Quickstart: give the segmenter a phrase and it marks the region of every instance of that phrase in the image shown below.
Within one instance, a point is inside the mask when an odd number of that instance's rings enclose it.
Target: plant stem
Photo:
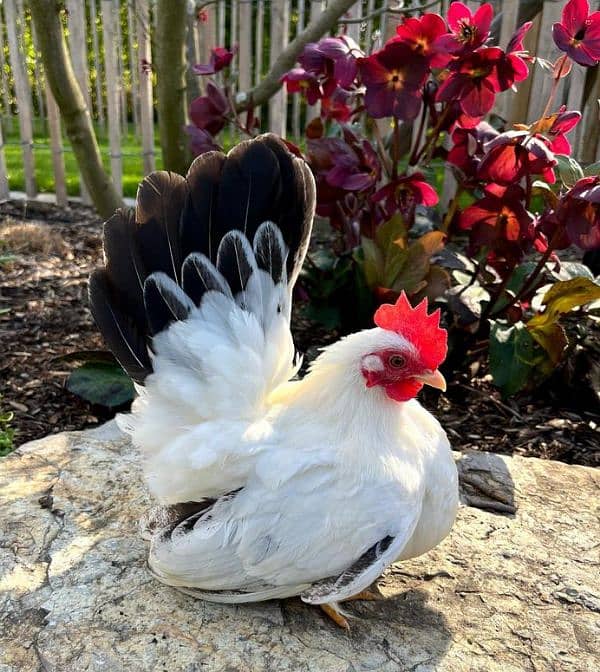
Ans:
[[[398,119],[393,119],[393,156],[392,175],[392,179],[395,180],[398,176],[398,167],[400,156],[400,139],[399,126]]]
[[[463,191],[463,187],[459,185],[453,198],[450,203],[447,211],[442,222],[440,229],[442,232],[447,233],[448,229],[457,210],[459,205],[459,197]]]
[[[375,137],[379,152],[379,157],[384,168],[388,178],[391,178],[392,172],[392,167],[390,164],[380,131],[376,120],[374,120],[372,125],[373,133]]]
[[[562,229],[558,228],[549,242],[546,250],[536,266],[514,298],[510,305],[514,305],[526,296],[527,294],[533,286],[540,273],[541,273],[550,257],[562,233]],[[493,317],[497,316],[502,311],[498,311],[491,316]]]
[[[492,314],[492,310],[501,297],[512,275],[516,266],[516,260],[509,269],[493,296],[490,299],[480,318],[480,323],[482,323],[490,317],[494,317],[505,310],[509,307],[515,303],[513,302]]]
[[[549,115],[552,104],[554,100],[561,77],[564,68],[567,62],[568,58],[567,54],[565,54],[561,57],[561,61],[557,75],[554,79],[547,103],[541,117],[543,119]]]
[[[409,166],[415,165],[416,161],[416,156],[417,150],[421,142],[425,125],[425,120],[427,116],[427,106],[423,104],[421,117],[420,118],[418,131],[415,138],[415,142],[409,157],[408,164]]]
[[[412,165],[417,165],[423,156],[430,148],[436,142],[443,124],[448,113],[451,107],[447,106],[441,113],[435,126],[432,130],[430,136],[425,143],[421,149],[417,154]]]

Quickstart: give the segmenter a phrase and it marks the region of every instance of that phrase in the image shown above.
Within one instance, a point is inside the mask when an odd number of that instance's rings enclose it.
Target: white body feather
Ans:
[[[458,500],[457,476],[448,441],[440,425],[416,400],[400,404],[389,399],[381,388],[367,389],[360,373],[360,357],[376,348],[403,341],[400,336],[377,328],[352,335],[325,350],[302,381],[288,382],[297,371],[289,325],[289,298],[284,283],[274,287],[267,274],[260,272],[261,288],[254,297],[250,288],[235,300],[211,291],[185,321],[176,322],[154,339],[153,369],[129,416],[121,416],[120,423],[145,454],[145,474],[152,494],[164,505],[219,497],[241,488],[236,495],[219,500],[191,531],[153,544],[149,563],[154,573],[166,583],[204,591],[244,591],[247,595],[214,596],[223,601],[245,601],[299,594],[313,582],[342,572],[385,536],[395,537],[395,558],[402,559],[426,552],[447,535],[454,521]],[[259,319],[239,306],[260,300],[265,304]]]

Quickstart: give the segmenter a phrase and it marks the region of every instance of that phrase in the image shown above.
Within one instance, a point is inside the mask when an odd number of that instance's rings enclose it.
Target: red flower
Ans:
[[[224,47],[217,47],[211,50],[211,56],[209,64],[197,64],[193,66],[193,72],[198,75],[211,75],[216,73],[229,66],[237,50],[237,46],[230,50]]]
[[[372,197],[373,202],[383,201],[387,219],[399,211],[408,219],[410,219],[416,205],[432,206],[437,204],[439,199],[435,190],[426,182],[422,173],[417,172],[410,175],[401,177],[387,184],[376,192]]]
[[[316,76],[301,68],[294,68],[285,74],[280,80],[286,84],[287,90],[290,93],[300,92],[304,94],[307,101],[310,105],[314,105],[323,95],[323,91]]]
[[[577,111],[567,111],[566,106],[562,105],[558,112],[554,114],[539,120],[530,126],[521,125],[516,126],[521,130],[526,130],[540,138],[544,138],[549,149],[555,154],[571,155],[571,146],[566,136],[579,122],[582,117],[581,113]]]
[[[407,44],[397,41],[387,43],[383,49],[366,58],[359,59],[359,68],[363,84],[366,86],[365,105],[369,114],[375,118],[379,118],[392,116],[405,120],[412,120],[417,116],[421,107],[421,89],[427,78],[429,71],[427,59],[421,55],[415,53]]]
[[[457,127],[452,133],[453,146],[449,152],[447,158],[448,163],[453,165],[460,169],[464,176],[472,179],[476,177],[479,164],[484,154],[484,148],[485,144],[500,134],[491,125],[486,122],[480,122],[476,127],[467,129]]]
[[[552,152],[544,141],[525,131],[509,131],[499,135],[486,144],[485,149],[486,153],[479,166],[478,173],[479,179],[504,185],[511,185],[518,182],[526,175],[542,175],[547,182],[554,183],[555,177],[552,169],[557,162]]]
[[[494,104],[496,92],[500,90],[497,77],[496,64],[504,55],[501,49],[494,47],[477,50],[468,56],[452,62],[449,67],[450,73],[437,91],[437,101],[450,102],[456,100],[465,114],[471,117],[481,118],[491,110]]]
[[[190,138],[190,147],[193,155],[198,156],[208,151],[222,149],[215,142],[213,137],[209,132],[192,125],[188,125],[183,129]]]
[[[448,12],[448,23],[452,32],[443,35],[438,38],[435,46],[442,51],[455,55],[465,55],[484,44],[488,37],[493,14],[493,7],[488,3],[482,4],[473,15],[470,9],[461,2],[455,2],[450,5]]]
[[[524,35],[529,31],[532,26],[532,22],[527,22],[515,31],[507,46],[506,52],[503,52],[496,63],[497,91],[503,91],[509,89],[516,82],[522,81],[527,78],[529,71],[526,60],[529,58],[523,44]]]
[[[397,36],[393,37],[389,42],[402,42],[408,45],[412,50],[426,58],[429,62],[430,67],[435,68],[444,67],[451,58],[447,53],[438,49],[434,44],[437,39],[446,32],[446,25],[442,17],[434,13],[428,13],[419,18],[412,17],[405,20],[403,24],[398,25],[396,29]]]
[[[458,218],[458,227],[464,230],[469,230],[484,225],[493,229],[495,234],[509,241],[517,241],[523,237],[527,238],[533,221],[533,216],[523,206],[524,191],[518,186],[513,186],[504,190],[495,188],[488,189],[485,196],[464,210]],[[480,231],[479,243],[492,232]]]
[[[349,120],[352,114],[352,109],[347,105],[348,95],[345,89],[337,88],[331,95],[322,99],[321,104],[321,116],[327,119],[335,119],[335,120],[343,123]]]
[[[216,85],[209,81],[206,86],[206,95],[197,98],[193,100],[190,106],[190,117],[196,127],[206,131],[214,136],[223,128],[226,122],[225,116],[229,109],[229,104],[226,98],[222,92]]]
[[[302,67],[308,72],[316,76],[322,81],[326,96],[339,85],[343,88],[352,88],[357,72],[357,58],[362,57],[363,53],[353,39],[345,35],[337,37],[328,37],[321,40],[317,43],[308,43],[304,48],[303,52],[298,60]]]
[[[567,235],[571,243],[576,245],[583,250],[590,250],[600,248],[600,176],[588,177],[580,179],[562,199],[557,210],[557,217],[560,224],[565,227]]]
[[[600,60],[600,12],[589,13],[589,6],[587,0],[569,0],[563,9],[562,16],[562,21],[553,25],[553,37],[557,47],[578,63],[585,66],[595,66]]]
[[[323,177],[328,186],[348,191],[362,191],[374,186],[380,176],[380,168],[376,153],[367,140],[360,142],[352,133],[344,138],[324,138],[308,141],[308,149],[313,169],[317,172],[317,178]]]

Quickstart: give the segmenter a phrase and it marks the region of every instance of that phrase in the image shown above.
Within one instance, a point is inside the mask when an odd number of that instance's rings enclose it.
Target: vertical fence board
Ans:
[[[120,120],[120,91],[121,87],[118,72],[118,60],[116,51],[114,47],[117,37],[116,23],[118,19],[117,4],[112,0],[101,0],[104,41],[105,67],[107,82],[106,88],[111,172],[114,184],[119,194],[122,194],[122,166]]]
[[[69,48],[74,74],[81,89],[86,103],[89,109],[91,109],[89,87],[89,80],[87,60],[86,31],[85,4],[78,0],[67,0],[66,6],[68,15],[68,38]]]
[[[258,0],[256,8],[256,21],[255,44],[255,60],[254,83],[257,86],[262,78],[263,70],[264,29],[264,0]]]
[[[128,49],[129,66],[131,83],[131,100],[132,114],[135,134],[138,138],[140,134],[139,123],[139,79],[138,75],[139,69],[137,66],[138,62],[135,45],[135,0],[127,0],[127,27]]]
[[[9,189],[8,178],[5,160],[4,151],[3,128],[2,118],[0,115],[0,201],[5,200],[9,198]]]
[[[206,62],[201,58],[200,49],[197,15],[193,11],[188,13],[186,54],[188,66],[186,70],[187,98],[188,103],[197,97],[200,93],[200,86],[203,78],[193,73],[192,66],[201,62]]]
[[[94,57],[95,75],[96,109],[95,107],[96,116],[101,126],[104,127],[105,121],[102,86],[102,73],[103,71],[100,56],[98,35],[97,28],[97,23],[96,0],[90,0],[90,21],[92,37],[92,45]]]
[[[374,18],[367,19],[365,35],[364,48],[367,54],[370,54],[372,50],[372,42],[374,27]],[[374,0],[368,0],[366,13],[368,17],[373,13],[375,6]]]
[[[506,2],[502,4],[502,18],[501,22],[499,43],[502,48],[506,48],[508,42],[517,26],[519,7],[518,2]],[[505,120],[509,118],[510,109],[514,102],[514,91],[509,90],[497,95],[496,102],[495,112]]]
[[[581,133],[582,141],[580,147],[580,155],[583,163],[586,164],[595,162],[598,155],[597,150],[600,140],[600,110],[598,101],[600,98],[600,77],[596,68],[595,72],[590,71],[589,76],[593,78],[591,91],[583,111],[583,117],[580,123],[582,127]]]
[[[519,83],[517,93],[512,96],[511,104],[506,111],[507,115],[507,120],[509,123],[518,122],[522,122],[528,118],[528,112],[529,100],[532,87],[533,76],[531,70],[537,66],[530,64],[530,75],[527,79]],[[537,43],[540,32],[541,18],[539,14],[533,19],[532,27],[525,37],[524,42],[524,48],[531,53],[535,53]]]
[[[301,134],[301,115],[303,104],[303,97],[297,94],[292,97],[293,104],[292,119],[292,132],[294,139],[298,140]],[[304,29],[305,23],[305,0],[298,0],[297,7],[298,20],[296,26],[296,35],[300,33]]]
[[[361,39],[361,23],[352,23],[347,25],[347,34],[359,44]],[[360,0],[350,8],[343,18],[353,19],[357,19],[361,18],[363,14],[362,9],[362,1]]]
[[[60,206],[66,206],[68,201],[65,174],[64,153],[59,110],[49,87],[46,87],[46,104],[48,115],[48,121],[54,178],[56,203]]]
[[[33,130],[31,96],[26,73],[23,55],[20,48],[19,34],[23,28],[22,22],[17,19],[15,0],[4,0],[4,6],[10,58],[10,63],[14,81],[16,97],[18,102],[18,113],[25,179],[25,190],[28,198],[35,198],[37,194],[33,148]]]
[[[560,54],[551,37],[552,24],[560,20],[562,11],[562,3],[550,3],[546,2],[543,7],[540,23],[540,31],[539,38],[535,52],[537,56],[554,62]],[[551,90],[553,81],[552,74],[536,66],[533,75],[527,121],[531,122],[538,119],[542,116],[545,107]],[[564,90],[564,78],[558,86],[555,102],[560,101]]]
[[[142,66],[142,62],[146,64],[151,64],[151,48],[149,10],[148,0],[137,0],[136,8],[138,51],[138,62],[137,67],[139,75],[140,115],[142,143],[143,167],[145,176],[155,169],[154,137],[153,106],[152,81],[152,72],[146,65]]]
[[[5,67],[4,49],[0,47],[0,81],[1,91],[0,93],[3,107],[2,111],[4,115],[11,115],[9,83]],[[4,30],[5,23],[2,14],[2,6],[0,3],[0,45],[5,45]]]
[[[226,4],[224,0],[219,0],[218,5],[218,46],[227,46],[225,43],[226,9]]]
[[[119,93],[120,119],[122,130],[122,134],[126,135],[128,131],[128,117],[127,94],[127,89],[124,78],[125,72],[125,57],[126,53],[123,47],[123,42],[121,26],[121,0],[115,0],[115,8],[116,12],[115,23],[116,54],[117,56],[117,76],[119,83]]]
[[[310,0],[310,13],[309,17],[311,22],[317,18],[325,8],[325,3],[318,0]],[[306,122],[307,124],[313,119],[320,116],[321,106],[319,101],[313,105],[306,105]]]
[[[91,116],[91,104],[89,88],[89,78],[87,62],[86,32],[85,13],[85,4],[77,0],[67,0],[66,6],[68,17],[68,38],[69,50],[74,74],[83,95],[85,103]],[[82,178],[80,181],[80,192],[83,203],[90,205],[92,200]]]
[[[568,110],[583,110],[585,84],[588,68],[575,63],[569,76],[567,106]],[[583,125],[581,121],[569,135],[573,149],[573,156],[577,159],[581,158],[583,137],[582,133]]]
[[[283,50],[287,44],[289,24],[289,4],[288,0],[271,0],[270,52],[270,65],[272,65]],[[287,95],[283,87],[269,100],[269,127],[270,131],[285,137],[287,124]]]
[[[252,86],[252,72],[251,68],[252,62],[252,4],[251,0],[240,0],[239,5],[239,50],[238,54],[239,72],[239,85],[240,91],[248,91]]]

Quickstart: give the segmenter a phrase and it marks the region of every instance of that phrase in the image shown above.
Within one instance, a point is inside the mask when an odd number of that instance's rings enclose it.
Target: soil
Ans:
[[[101,221],[90,208],[77,204],[65,209],[46,203],[13,201],[0,204],[0,255],[11,254],[13,260],[0,264],[0,411],[14,411],[15,445],[53,433],[92,426],[111,417],[111,412],[101,407],[94,407],[70,393],[65,387],[66,380],[77,363],[63,360],[64,356],[77,351],[105,349],[87,307],[87,281],[90,271],[102,262]],[[432,393],[423,394],[423,403],[434,412],[448,433],[454,448],[458,450],[485,450],[555,459],[571,463],[600,467],[600,415],[594,405],[567,403],[555,394],[540,393],[503,400],[491,383],[483,359],[469,362],[468,370],[452,375],[447,394]],[[294,315],[294,330],[299,348],[311,359],[319,348],[338,337],[300,316]]]

